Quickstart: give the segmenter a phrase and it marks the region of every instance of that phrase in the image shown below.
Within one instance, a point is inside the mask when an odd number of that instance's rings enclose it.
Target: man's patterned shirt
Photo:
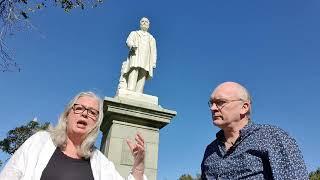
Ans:
[[[217,139],[207,146],[201,166],[203,180],[228,179],[253,179],[257,180],[262,179],[291,180],[308,180],[308,173],[300,151],[294,139],[281,129],[270,125],[261,125],[250,122],[247,126],[240,130],[240,136],[232,147],[226,152],[224,144],[225,140],[223,131],[221,129],[217,134]]]

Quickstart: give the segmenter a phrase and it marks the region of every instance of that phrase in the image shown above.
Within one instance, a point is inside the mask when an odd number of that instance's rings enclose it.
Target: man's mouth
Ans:
[[[218,119],[222,119],[222,116],[217,116],[213,115],[213,119],[215,120]]]

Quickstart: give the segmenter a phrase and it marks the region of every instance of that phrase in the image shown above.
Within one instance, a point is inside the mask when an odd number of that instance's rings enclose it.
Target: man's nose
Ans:
[[[218,109],[217,105],[215,104],[217,103],[212,103],[210,110],[213,111],[217,111]]]

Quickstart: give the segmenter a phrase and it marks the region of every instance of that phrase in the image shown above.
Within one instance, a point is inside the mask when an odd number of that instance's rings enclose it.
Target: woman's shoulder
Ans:
[[[93,160],[98,161],[102,164],[109,166],[112,165],[110,166],[114,166],[112,162],[112,161],[109,160],[106,155],[101,152],[100,150],[96,149],[95,149],[92,154],[91,159],[91,160],[95,159]]]
[[[33,143],[31,144],[45,142],[49,140],[50,139],[50,135],[49,132],[45,131],[41,131],[37,132],[30,137],[25,141],[28,143]]]
[[[46,131],[39,131],[37,132],[30,137],[31,138],[35,138],[33,139],[40,138],[38,139],[49,138],[50,137],[50,133]]]
[[[93,151],[92,158],[94,158],[100,160],[104,160],[109,162],[109,161],[105,155],[99,150],[98,149],[94,149]]]

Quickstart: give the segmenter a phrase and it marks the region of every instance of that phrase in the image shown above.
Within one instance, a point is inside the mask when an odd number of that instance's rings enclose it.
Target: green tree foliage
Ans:
[[[2,151],[11,155],[32,135],[36,132],[40,130],[44,130],[48,128],[49,124],[48,122],[44,123],[45,124],[40,124],[36,121],[30,121],[25,125],[19,126],[21,127],[16,127],[15,129],[11,130],[7,133],[7,137],[0,141],[0,148]]]
[[[178,180],[193,180],[192,176],[188,174],[184,174],[178,178],[180,179]]]
[[[310,173],[309,175],[309,179],[312,180],[320,180],[320,168],[319,168],[315,171]]]
[[[199,174],[198,173],[194,179],[190,174],[184,174],[178,178],[180,179],[178,180],[201,180],[201,175]]]

